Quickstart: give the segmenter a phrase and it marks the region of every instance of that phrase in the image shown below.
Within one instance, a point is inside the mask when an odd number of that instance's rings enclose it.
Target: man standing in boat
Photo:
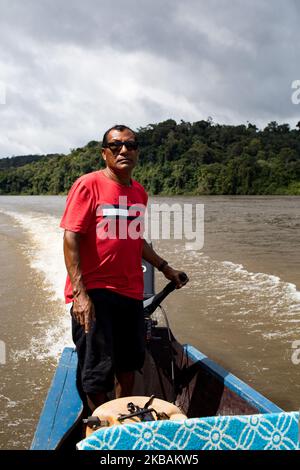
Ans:
[[[78,370],[82,388],[87,397],[87,403],[92,411],[107,400],[107,393],[113,389],[115,377],[117,382],[116,397],[131,396],[134,382],[134,372],[141,369],[144,363],[145,343],[143,308],[143,284],[142,257],[164,274],[166,278],[175,282],[177,288],[181,288],[189,280],[180,278],[180,271],[173,268],[152,249],[143,237],[143,219],[148,197],[143,187],[131,178],[132,172],[138,161],[138,143],[136,134],[127,126],[117,125],[108,130],[104,135],[102,143],[102,156],[106,164],[106,169],[86,174],[75,181],[68,195],[66,206],[61,222],[61,227],[65,229],[64,236],[64,248],[65,262],[68,273],[65,288],[65,298],[67,303],[72,302],[72,333],[78,356]]]

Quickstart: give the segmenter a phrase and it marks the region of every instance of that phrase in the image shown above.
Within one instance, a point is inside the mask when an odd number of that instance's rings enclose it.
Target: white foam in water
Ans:
[[[52,359],[58,360],[64,346],[73,346],[70,331],[70,319],[68,314],[66,314],[60,319],[59,324],[44,327],[42,335],[40,336],[34,336],[31,340],[30,345],[28,349],[14,351],[10,353],[11,358],[15,361],[22,359],[29,361],[34,357],[39,360]]]
[[[300,291],[298,291],[295,284],[289,283],[288,286],[288,288],[291,294],[295,300],[299,302],[299,306],[300,304]]]
[[[59,227],[60,220],[56,217],[34,212],[23,213],[1,210],[7,215],[14,218],[21,226],[30,237],[33,243],[29,244],[23,245],[24,254],[28,256],[31,267],[43,275],[45,282],[45,287],[49,300],[57,300],[61,301],[61,316],[56,324],[43,328],[42,337],[33,337],[29,349],[22,351],[16,351],[14,355],[15,361],[19,358],[29,359],[35,357],[41,360],[48,357],[53,358],[57,360],[64,346],[73,344],[72,342],[70,328],[70,315],[66,312],[66,308],[64,304],[63,291],[66,275],[66,271],[63,254],[63,231]]]
[[[24,249],[29,256],[31,267],[43,273],[49,287],[49,293],[51,292],[53,300],[61,300],[63,297],[63,288],[65,280],[66,272],[63,255],[62,242],[63,231],[59,227],[59,219],[53,216],[36,213],[28,213],[26,214],[8,211],[4,212],[15,219],[30,236],[33,242],[30,246],[24,245]]]
[[[229,268],[233,270],[234,271],[239,272],[243,272],[244,270],[244,269],[243,265],[239,264],[236,264],[232,262],[228,261],[221,262],[224,266]]]
[[[251,279],[255,281],[260,285],[267,284],[269,289],[273,289],[278,287],[283,290],[288,294],[293,302],[297,302],[300,301],[300,293],[297,289],[295,284],[290,283],[282,281],[278,276],[276,276],[264,273],[253,273],[248,271],[240,264],[238,265],[231,262],[226,261],[221,263],[226,267]],[[296,306],[300,307],[300,305]]]
[[[274,275],[259,272],[255,273],[249,271],[241,264],[236,264],[230,261],[217,261],[206,255],[201,257],[195,252],[185,252],[183,254],[187,272],[191,271],[190,294],[198,297],[200,292],[206,309],[201,314],[210,316],[217,322],[216,312],[220,312],[220,319],[227,315],[227,322],[235,318],[243,325],[242,328],[253,334],[258,334],[264,338],[270,340],[278,338],[293,338],[300,334],[300,293],[294,284],[286,282]],[[257,329],[259,318],[261,322],[258,330]]]

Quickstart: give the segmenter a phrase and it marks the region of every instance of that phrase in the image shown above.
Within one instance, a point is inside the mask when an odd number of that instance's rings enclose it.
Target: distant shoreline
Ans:
[[[290,129],[289,124],[282,124],[272,121],[261,131],[253,124],[232,126],[216,124],[209,120],[204,120],[191,123],[182,121],[178,125],[174,120],[170,119],[157,124],[151,124],[138,130],[136,134],[140,145],[140,164],[135,168],[134,178],[142,184],[150,195],[172,196],[239,195],[252,195],[295,196],[300,195],[300,120],[298,129]],[[93,140],[83,147],[71,150],[69,154],[32,155],[0,159],[0,195],[66,195],[74,181],[81,175],[104,168],[104,163],[101,157],[101,143]]]

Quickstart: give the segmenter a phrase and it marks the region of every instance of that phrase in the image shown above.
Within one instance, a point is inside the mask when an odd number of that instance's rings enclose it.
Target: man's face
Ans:
[[[135,142],[135,136],[130,130],[126,129],[124,131],[112,130],[109,133],[107,137],[107,144],[110,145],[106,148],[102,148],[102,156],[106,163],[106,166],[116,173],[131,173],[134,167],[136,166],[138,158],[138,149],[131,149],[131,144]],[[128,148],[124,145],[116,145],[121,142],[129,142]]]

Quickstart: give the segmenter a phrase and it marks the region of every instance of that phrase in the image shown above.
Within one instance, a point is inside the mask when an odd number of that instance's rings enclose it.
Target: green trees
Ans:
[[[143,184],[150,194],[163,194],[167,195],[180,194],[231,194],[235,195],[248,194],[300,194],[300,121],[295,129],[290,129],[289,124],[279,124],[274,121],[270,122],[262,131],[253,124],[234,126],[214,124],[211,119],[191,123],[183,121],[177,124],[174,120],[169,119],[163,122],[154,124],[138,129],[137,133],[140,144],[140,161],[135,171],[134,177]],[[0,194],[61,194],[67,192],[76,178],[86,173],[97,170],[104,166],[101,156],[101,145],[96,141],[91,141],[84,147],[71,150],[68,155],[25,156],[6,159],[0,160]]]

